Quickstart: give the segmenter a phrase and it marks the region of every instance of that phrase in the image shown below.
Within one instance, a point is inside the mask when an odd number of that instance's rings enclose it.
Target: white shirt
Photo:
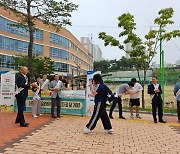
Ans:
[[[139,94],[140,96],[140,91],[144,90],[143,89],[143,87],[141,86],[142,85],[136,82],[134,86],[135,87],[132,87],[131,91],[133,92],[138,91],[138,92],[134,94],[130,94],[130,99],[136,99],[140,97]]]
[[[28,83],[28,77],[26,75],[22,74],[24,77],[26,81],[25,85],[29,84]]]
[[[153,90],[157,90],[159,88],[159,84],[157,83],[155,84],[153,84],[153,85],[155,89]]]

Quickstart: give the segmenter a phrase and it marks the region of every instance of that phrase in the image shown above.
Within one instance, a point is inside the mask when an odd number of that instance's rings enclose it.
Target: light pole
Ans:
[[[79,62],[80,58],[78,56],[79,48],[78,47],[78,43],[77,46],[77,62],[75,62],[77,67],[77,76],[79,81],[78,82],[79,85],[77,85],[77,90],[79,86],[79,90],[80,88],[80,70],[81,72],[80,67],[80,63]],[[79,71],[78,72],[78,70],[79,70]],[[79,76],[79,77],[78,78],[78,76]]]
[[[81,73],[80,64],[78,65],[79,73],[79,88],[80,90],[80,85],[81,77]]]
[[[79,62],[75,62],[75,63],[77,67],[77,76],[78,82],[77,89],[79,87],[80,90],[80,75],[81,77],[80,73],[81,69],[80,71],[80,64],[77,63]]]
[[[163,105],[162,105],[164,108],[164,50],[162,50],[162,28],[160,25],[160,82],[162,89],[163,93],[162,94]]]
[[[71,83],[72,81],[71,85],[72,83],[72,91],[73,89],[73,70],[74,70],[72,65],[72,78]]]

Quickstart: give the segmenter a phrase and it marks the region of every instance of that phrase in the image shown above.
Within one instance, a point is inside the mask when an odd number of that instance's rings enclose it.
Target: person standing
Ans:
[[[90,88],[93,95],[95,96],[94,101],[95,103],[93,113],[90,120],[84,129],[84,133],[88,134],[92,133],[92,131],[96,126],[96,125],[98,121],[100,117],[105,131],[106,132],[112,135],[113,131],[112,127],[110,121],[110,120],[106,111],[106,107],[107,95],[108,94],[106,85],[103,82],[102,78],[100,74],[95,74],[93,77],[93,83],[91,80],[90,84]]]
[[[63,89],[63,85],[62,81],[59,80],[59,75],[57,74],[54,75],[54,79],[55,80],[51,81],[50,86],[50,90],[52,91],[51,100],[51,114],[52,118],[56,118],[55,114],[54,116],[54,111],[55,105],[56,103],[57,109],[57,117],[60,118],[60,113],[61,107],[60,109],[61,101],[61,90]]]
[[[37,76],[35,77],[36,81],[37,82],[33,83],[32,88],[32,90],[34,93],[32,105],[32,115],[34,118],[38,118],[36,117],[40,116],[41,102],[41,94],[40,83],[41,77],[39,76]]]
[[[163,113],[162,104],[162,100],[161,96],[162,92],[161,86],[158,84],[158,80],[156,76],[155,76],[153,77],[152,78],[152,84],[148,85],[148,95],[149,93],[151,98],[152,104],[152,111],[154,122],[155,123],[157,123],[156,112],[157,108],[158,110],[158,115],[160,124],[161,123],[166,123],[163,119]]]
[[[130,110],[130,115],[131,113],[130,117],[133,118],[134,118],[133,111],[133,106],[136,106],[136,118],[142,119],[141,118],[139,114],[140,99],[139,94],[141,90],[142,92],[143,88],[139,83],[138,84],[135,78],[132,78],[131,81],[132,82],[134,83],[134,87],[132,87],[132,92],[135,92],[132,94],[130,94],[130,104],[129,102]]]
[[[42,91],[49,90],[50,82],[47,78],[47,73],[44,73],[41,80],[40,81],[40,86]]]
[[[178,82],[177,82],[174,88],[174,94],[177,100],[177,111],[178,121],[180,124],[180,81]],[[180,80],[180,75],[179,78]]]
[[[120,85],[117,89],[114,95],[114,97],[112,105],[110,109],[109,116],[110,119],[114,119],[113,118],[112,114],[115,107],[118,102],[119,110],[119,118],[124,119],[126,118],[124,116],[123,118],[122,111],[122,101],[121,97],[125,94],[131,93],[129,90],[135,85],[131,82],[128,82],[128,83]]]
[[[22,67],[21,68],[21,72],[20,70],[21,74],[18,77],[16,82],[17,86],[16,95],[18,110],[17,116],[15,121],[16,125],[18,123],[20,123],[21,128],[22,127],[26,127],[30,124],[25,122],[24,114],[23,113],[26,99],[28,95],[28,88],[30,88],[30,84],[29,84],[27,75],[28,71],[28,68],[24,66]]]

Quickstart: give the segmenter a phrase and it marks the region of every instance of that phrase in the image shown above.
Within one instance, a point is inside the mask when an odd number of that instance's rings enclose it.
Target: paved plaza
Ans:
[[[19,136],[14,140],[0,145],[0,153],[12,154],[29,153],[39,154],[48,153],[70,154],[74,153],[81,154],[81,153],[88,154],[118,154],[122,153],[127,154],[160,154],[158,153],[176,154],[180,153],[180,125],[176,121],[177,118],[174,116],[166,116],[165,119],[169,122],[165,124],[154,124],[152,121],[152,116],[148,114],[141,114],[142,118],[141,120],[137,119],[133,120],[129,118],[129,113],[123,113],[127,120],[122,120],[117,118],[117,113],[115,113],[115,118],[111,120],[114,131],[114,134],[108,134],[104,132],[101,121],[99,121],[97,126],[92,134],[84,134],[83,129],[87,123],[90,117],[83,116],[85,117],[67,115],[63,115],[63,118],[53,120],[49,118],[49,115],[43,115],[42,117],[34,119],[30,118],[30,114],[26,114],[26,116],[31,123],[28,128],[22,128],[14,124],[15,130],[11,129],[10,133],[15,134],[21,131],[23,135]],[[35,130],[35,122],[38,126]],[[0,137],[0,141],[4,139]],[[41,120],[38,124],[36,123]],[[34,129],[30,128],[33,127]]]

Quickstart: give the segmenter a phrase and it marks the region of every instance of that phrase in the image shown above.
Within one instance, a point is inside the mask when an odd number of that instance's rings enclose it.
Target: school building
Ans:
[[[61,28],[58,32],[53,28],[43,24],[40,20],[36,22],[36,27],[37,29],[34,34],[34,38],[33,53],[42,56],[50,57],[54,61],[55,69],[55,73],[66,76],[70,76],[74,75],[75,76],[81,74],[86,74],[86,71],[93,70],[93,56],[89,52],[71,32],[64,28]],[[13,57],[19,54],[27,54],[28,50],[29,34],[24,28],[12,26],[13,24],[17,24],[20,18],[6,10],[0,7],[0,69],[14,69],[13,62]]]

